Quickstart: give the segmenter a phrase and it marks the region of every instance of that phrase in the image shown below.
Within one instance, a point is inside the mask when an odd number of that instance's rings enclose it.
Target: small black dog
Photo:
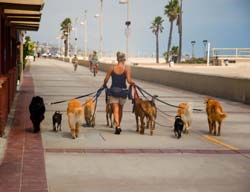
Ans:
[[[53,131],[57,131],[56,132],[60,130],[61,132],[61,125],[62,117],[62,113],[61,113],[58,111],[57,111],[53,114],[52,118],[53,124]]]
[[[34,96],[36,97],[33,97],[31,102],[29,106],[30,118],[33,124],[34,133],[36,133],[40,131],[40,124],[44,118],[45,108],[44,102],[42,97],[38,96]]]
[[[183,119],[182,121],[181,116],[176,116],[175,118],[174,129],[175,137],[176,135],[179,140],[181,138],[181,134],[183,130],[184,124]]]

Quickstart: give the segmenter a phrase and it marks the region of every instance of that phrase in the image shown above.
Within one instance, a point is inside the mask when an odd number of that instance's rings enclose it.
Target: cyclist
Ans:
[[[93,56],[92,54],[91,62],[94,74],[94,77],[95,75],[98,71],[98,65],[99,63],[97,53],[96,51],[93,51]]]

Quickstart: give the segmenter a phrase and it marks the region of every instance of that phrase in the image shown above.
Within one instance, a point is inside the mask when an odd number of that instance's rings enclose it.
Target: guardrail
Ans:
[[[212,48],[212,57],[220,57],[218,58],[222,57],[237,58],[250,58],[250,48]]]

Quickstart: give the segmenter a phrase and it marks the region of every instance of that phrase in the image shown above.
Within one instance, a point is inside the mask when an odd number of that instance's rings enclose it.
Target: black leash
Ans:
[[[48,103],[48,105],[51,105],[63,103],[69,101],[73,99],[77,99],[86,97],[91,95],[95,93],[96,92],[91,92],[91,93],[83,95],[70,99],[58,101],[56,102]]]
[[[173,105],[169,103],[163,101],[158,98],[155,98],[156,100],[162,103],[171,107],[177,108],[181,108],[179,106]],[[136,86],[141,93],[143,92],[151,97],[153,97],[153,95],[143,89],[137,85]],[[197,109],[193,108],[193,112],[194,111],[202,112],[204,110],[200,109]]]
[[[95,106],[94,111],[91,117],[91,122],[92,122],[94,117],[95,117],[96,110],[98,101],[98,98],[101,94],[104,89],[107,89],[103,87],[99,88],[96,92],[96,93],[93,98],[93,99],[95,102]]]

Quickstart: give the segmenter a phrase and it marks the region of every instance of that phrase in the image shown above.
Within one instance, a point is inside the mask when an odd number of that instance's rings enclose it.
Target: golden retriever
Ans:
[[[193,104],[191,103],[181,103],[180,102],[179,107],[177,111],[177,116],[180,116],[182,120],[184,123],[184,128],[183,132],[188,134],[189,132],[189,130],[191,126],[192,120],[192,116]]]
[[[68,101],[68,106],[67,111],[68,121],[72,137],[74,140],[77,136],[78,137],[79,132],[83,122],[83,109],[82,105],[79,100],[75,99]]]
[[[134,110],[136,120],[136,124],[137,128],[136,131],[139,132],[139,127],[140,129],[140,134],[144,134],[145,125],[144,120],[145,116],[147,120],[147,129],[149,126],[150,130],[150,134],[151,136],[153,135],[153,131],[155,128],[155,122],[157,115],[157,110],[154,99],[156,98],[154,97],[153,96],[152,100],[143,100],[139,98],[134,101],[134,107],[133,112]],[[139,126],[139,117],[140,119],[141,126]]]
[[[84,109],[84,113],[86,124],[87,126],[91,126],[94,127],[95,125],[95,114],[93,115],[95,107],[95,102],[93,98],[88,98],[85,100]]]
[[[220,136],[221,134],[221,126],[223,119],[227,117],[227,114],[223,112],[223,110],[221,104],[216,100],[211,98],[206,98],[205,101],[206,105],[206,109],[208,120],[209,129],[209,133],[212,134]],[[216,121],[218,124],[218,131],[216,131]]]

